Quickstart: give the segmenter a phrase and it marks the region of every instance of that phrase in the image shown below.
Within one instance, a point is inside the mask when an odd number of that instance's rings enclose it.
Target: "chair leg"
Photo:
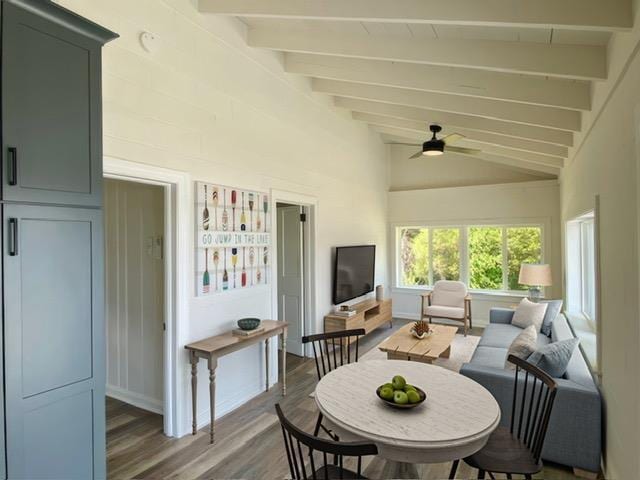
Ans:
[[[453,480],[455,477],[457,470],[457,468],[459,464],[459,460],[454,460],[450,472],[448,479]]]
[[[532,480],[532,476],[529,474],[525,474],[525,479],[528,480]]]
[[[485,479],[485,471],[483,470],[479,470],[478,475],[478,479],[483,480]]]

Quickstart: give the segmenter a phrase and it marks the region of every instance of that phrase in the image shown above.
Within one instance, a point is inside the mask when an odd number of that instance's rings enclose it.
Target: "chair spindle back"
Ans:
[[[325,333],[302,337],[302,344],[312,343],[317,374],[319,380],[325,375],[336,368],[343,365],[358,361],[359,337],[365,334],[365,329],[354,329],[348,330]],[[355,342],[355,351],[352,353],[352,347]]]

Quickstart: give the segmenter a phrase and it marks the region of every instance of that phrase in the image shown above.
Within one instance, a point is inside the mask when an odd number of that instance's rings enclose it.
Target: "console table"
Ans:
[[[209,372],[210,418],[210,443],[214,443],[215,395],[215,383],[217,362],[218,358],[236,351],[263,341],[265,342],[266,384],[266,391],[269,391],[269,339],[274,336],[279,335],[281,339],[281,370],[282,394],[286,396],[286,350],[287,322],[271,320],[262,320],[261,325],[265,330],[250,337],[243,337],[234,335],[230,332],[214,336],[189,344],[185,346],[189,353],[191,368],[192,410],[192,435],[197,434],[197,411],[196,407],[197,393],[197,365],[200,358],[207,360]]]

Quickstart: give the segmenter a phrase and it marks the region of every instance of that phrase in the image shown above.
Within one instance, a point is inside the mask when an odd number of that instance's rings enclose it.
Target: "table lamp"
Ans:
[[[529,287],[529,299],[534,302],[538,302],[541,294],[541,287],[552,285],[551,266],[547,264],[525,264],[521,264],[518,283]]]

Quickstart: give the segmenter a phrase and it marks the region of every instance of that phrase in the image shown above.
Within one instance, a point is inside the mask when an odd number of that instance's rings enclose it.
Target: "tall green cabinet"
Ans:
[[[2,9],[1,66],[1,169],[2,261],[0,282],[2,299],[2,385],[0,425],[0,477],[15,479],[98,479],[106,477],[105,446],[105,351],[102,189],[101,47],[117,35],[47,0],[0,0]]]

